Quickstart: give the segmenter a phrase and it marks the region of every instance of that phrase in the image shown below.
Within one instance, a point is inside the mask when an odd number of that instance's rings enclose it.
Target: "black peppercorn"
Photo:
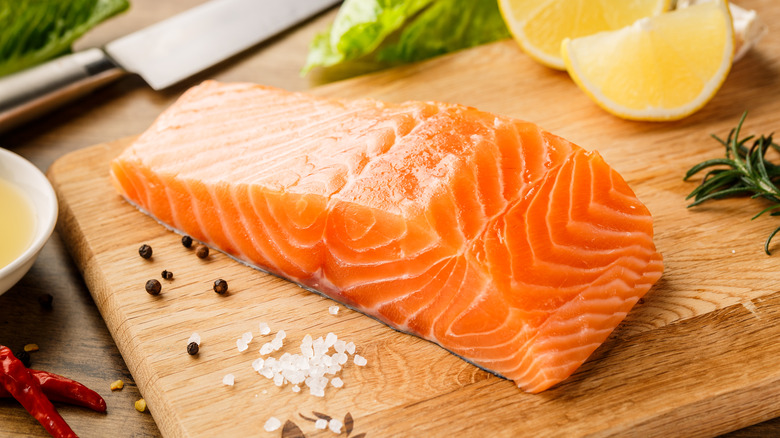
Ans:
[[[199,350],[199,345],[195,342],[190,342],[187,346],[187,353],[190,355],[194,355],[198,354]]]
[[[191,237],[187,235],[186,235],[181,238],[181,242],[183,246],[187,248],[191,248],[193,241]]]
[[[139,249],[138,251],[140,256],[145,259],[150,259],[152,256],[152,249],[149,245],[145,244],[143,244]]]
[[[228,288],[228,284],[225,280],[221,279],[219,279],[214,282],[213,290],[217,293],[221,295],[225,294],[227,292]]]
[[[155,279],[151,279],[146,282],[145,288],[148,293],[152,295],[156,295],[160,294],[161,290],[161,285],[159,281]]]
[[[209,248],[205,246],[201,245],[202,246],[199,246],[196,252],[197,257],[204,259],[208,257],[209,253]]]
[[[173,274],[172,272],[167,270],[163,270],[161,274],[162,278],[167,280],[171,280],[173,278]]]
[[[51,310],[53,306],[53,297],[52,295],[47,293],[48,294],[43,294],[38,296],[38,300],[39,304],[43,309],[47,310]]]
[[[23,364],[25,367],[29,368],[31,365],[31,358],[30,354],[26,351],[22,349],[17,352],[13,353],[16,358],[20,360]]]

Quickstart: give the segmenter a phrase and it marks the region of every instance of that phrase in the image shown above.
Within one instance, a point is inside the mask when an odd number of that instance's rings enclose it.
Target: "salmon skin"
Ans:
[[[124,198],[166,225],[245,262],[314,290],[399,330],[424,338],[487,370],[512,380],[526,392],[540,392],[570,376],[606,338],[663,273],[662,258],[654,246],[652,216],[620,175],[595,152],[589,152],[530,123],[454,104],[424,102],[386,103],[373,100],[331,100],[254,84],[206,82],[187,91],[111,164],[111,181]]]

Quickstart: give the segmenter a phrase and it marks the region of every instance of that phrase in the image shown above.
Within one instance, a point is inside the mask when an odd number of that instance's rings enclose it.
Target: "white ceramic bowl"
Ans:
[[[45,175],[34,165],[20,156],[0,147],[0,177],[20,188],[32,204],[36,223],[32,242],[22,254],[9,264],[0,269],[0,296],[20,280],[29,270],[35,261],[40,251],[49,238],[56,223],[58,212],[57,198],[53,189]]]

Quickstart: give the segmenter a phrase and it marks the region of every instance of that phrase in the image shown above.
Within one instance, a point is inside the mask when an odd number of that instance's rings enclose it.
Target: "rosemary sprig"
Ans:
[[[766,152],[771,148],[780,151],[780,146],[773,142],[772,135],[756,137],[751,135],[740,139],[739,134],[748,112],[744,112],[736,128],[732,129],[725,141],[713,134],[712,137],[726,148],[726,157],[708,160],[693,166],[686,174],[684,179],[687,180],[702,170],[709,169],[704,176],[700,185],[688,195],[686,199],[695,199],[688,207],[696,206],[706,201],[749,194],[751,198],[764,198],[773,203],[750,219],[754,219],[768,212],[772,216],[780,216],[780,190],[777,184],[780,180],[780,165],[776,165],[765,159]],[[770,256],[769,245],[774,236],[780,231],[779,226],[767,238],[764,245],[765,252]],[[747,147],[751,139],[754,143]]]

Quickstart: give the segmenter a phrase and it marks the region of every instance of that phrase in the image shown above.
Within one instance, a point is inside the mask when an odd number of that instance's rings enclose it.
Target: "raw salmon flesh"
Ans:
[[[113,183],[124,198],[166,225],[252,265],[310,288],[399,330],[427,339],[483,368],[514,381],[523,390],[537,393],[569,377],[607,337],[663,273],[662,258],[654,246],[652,216],[619,174],[607,165],[597,152],[589,152],[532,124],[456,104],[408,102],[398,104],[367,100],[332,100],[251,84],[206,82],[189,90],[110,165]]]

